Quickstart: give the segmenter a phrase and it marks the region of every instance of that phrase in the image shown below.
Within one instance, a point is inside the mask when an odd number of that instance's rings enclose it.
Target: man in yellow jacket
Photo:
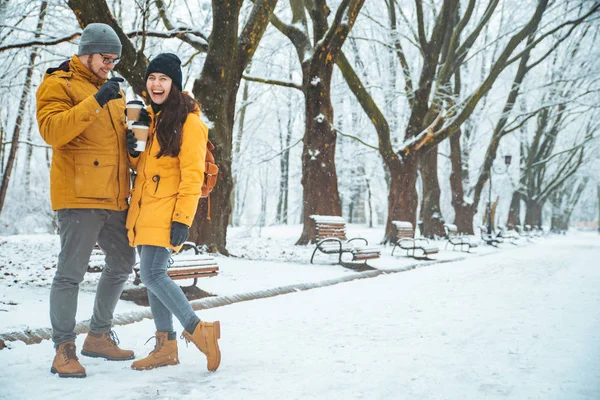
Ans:
[[[129,246],[125,224],[126,220],[130,182],[126,143],[125,101],[119,86],[122,78],[106,79],[118,62],[122,47],[119,37],[110,26],[103,24],[90,24],[83,30],[77,54],[59,66],[48,70],[37,92],[37,118],[41,135],[53,150],[51,172],[51,198],[53,210],[57,210],[61,247],[57,267],[50,294],[50,315],[56,352],[51,371],[62,377],[85,377],[86,373],[76,354],[74,330],[79,286],[84,277],[93,248],[97,242],[106,255],[106,264],[98,284],[89,333],[85,340],[81,354],[111,360],[128,360],[134,358],[133,351],[120,349],[115,334],[111,329],[114,309],[135,261],[134,249]]]

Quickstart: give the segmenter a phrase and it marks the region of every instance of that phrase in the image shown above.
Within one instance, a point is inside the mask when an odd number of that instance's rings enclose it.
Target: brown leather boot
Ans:
[[[178,356],[177,339],[168,340],[168,332],[160,332],[156,331],[156,342],[154,350],[145,358],[135,361],[131,366],[132,369],[139,370],[147,370],[170,365],[175,365],[179,364]]]
[[[130,360],[134,358],[134,352],[130,350],[123,350],[118,347],[119,341],[113,330],[109,332],[100,334],[89,332],[84,342],[81,354],[90,357],[98,357],[116,361],[125,360]]]
[[[56,348],[56,352],[51,369],[51,373],[55,374],[58,373],[60,377],[68,377],[81,378],[86,377],[86,369],[80,364],[76,355],[76,347],[73,341],[62,343]]]
[[[187,331],[183,330],[183,335],[187,342],[193,342],[200,351],[206,355],[207,359],[207,369],[210,371],[216,371],[220,364],[221,358],[221,354],[217,339],[220,339],[220,324],[219,320],[214,322],[199,322],[191,336]]]

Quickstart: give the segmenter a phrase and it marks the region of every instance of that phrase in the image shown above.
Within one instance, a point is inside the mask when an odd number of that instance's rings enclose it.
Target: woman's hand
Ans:
[[[189,228],[187,225],[174,221],[173,220],[171,227],[170,238],[170,242],[172,246],[177,247],[183,244],[188,237],[189,233]]]

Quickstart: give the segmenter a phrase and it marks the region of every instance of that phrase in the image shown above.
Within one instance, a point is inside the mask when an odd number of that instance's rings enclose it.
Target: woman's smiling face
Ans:
[[[170,93],[172,86],[172,79],[165,74],[156,72],[157,73],[152,73],[148,76],[146,84],[146,88],[151,98],[152,102],[159,105],[164,103],[168,97]]]

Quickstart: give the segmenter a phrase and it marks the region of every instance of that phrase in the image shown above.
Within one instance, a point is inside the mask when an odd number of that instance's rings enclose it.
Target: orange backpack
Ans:
[[[208,198],[207,203],[207,219],[210,220],[210,193],[213,189],[216,183],[219,169],[215,162],[214,156],[212,152],[215,148],[213,144],[208,140],[207,145],[205,160],[205,174],[203,183],[201,189],[201,198]]]

